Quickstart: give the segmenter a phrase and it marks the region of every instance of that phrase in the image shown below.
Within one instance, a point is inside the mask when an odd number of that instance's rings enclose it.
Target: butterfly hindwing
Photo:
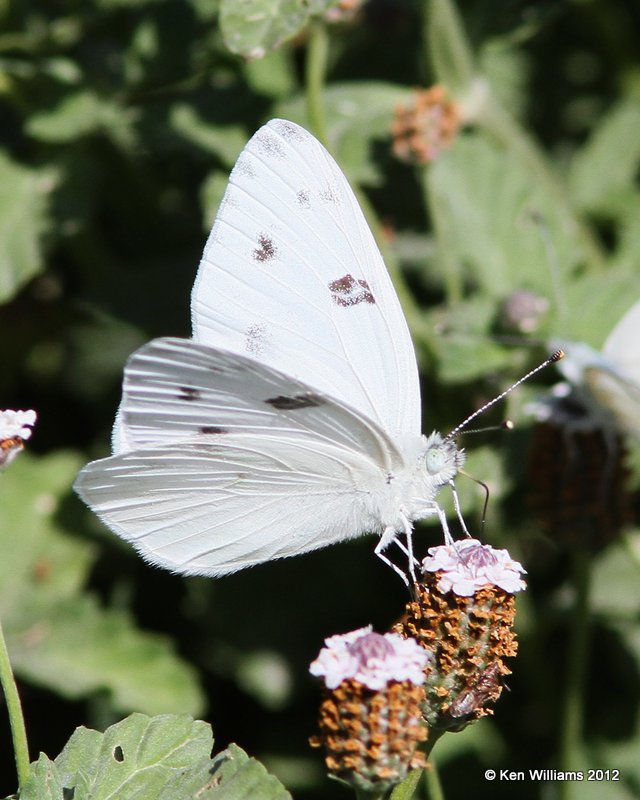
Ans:
[[[74,489],[110,528],[134,545],[148,562],[186,574],[222,575],[269,560],[299,554],[379,529],[380,520],[370,502],[371,495],[385,486],[385,474],[364,455],[316,440],[291,439],[281,436],[230,434],[218,437],[216,443],[144,448],[90,463],[81,471]]]

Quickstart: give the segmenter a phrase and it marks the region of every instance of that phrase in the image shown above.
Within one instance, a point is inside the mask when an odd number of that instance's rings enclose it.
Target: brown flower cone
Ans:
[[[397,106],[392,129],[394,155],[401,160],[413,164],[426,164],[436,159],[441,151],[450,146],[459,128],[460,122],[457,105],[453,102],[447,99],[446,91],[442,86],[436,85],[427,90],[415,90],[413,105],[409,107]]]
[[[423,713],[429,728],[435,732],[462,730],[466,725],[482,716],[493,713],[492,706],[502,693],[502,677],[511,673],[503,659],[517,655],[517,644],[515,634],[512,628],[515,614],[515,597],[494,586],[482,588],[470,597],[461,597],[452,592],[442,593],[436,588],[441,573],[427,573],[423,584],[416,586],[417,596],[415,600],[407,604],[405,616],[392,629],[405,637],[413,638],[432,654],[432,660],[425,671],[425,699]]]
[[[387,789],[402,781],[410,771],[425,765],[424,755],[416,749],[428,736],[421,716],[421,708],[425,695],[424,688],[408,681],[392,682],[383,690],[375,691],[350,678],[342,682],[335,690],[326,689],[320,712],[320,735],[311,739],[312,746],[325,748],[327,769],[336,777],[350,785],[366,791]]]
[[[620,535],[621,530],[633,519],[630,496],[626,486],[629,472],[625,464],[626,450],[619,436],[612,441],[603,431],[569,432],[564,427],[542,422],[535,427],[529,459],[529,505],[536,520],[549,536],[569,547],[589,548],[597,552]]]

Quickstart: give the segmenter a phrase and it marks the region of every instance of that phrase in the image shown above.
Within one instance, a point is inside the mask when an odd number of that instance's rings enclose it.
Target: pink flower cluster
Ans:
[[[31,437],[32,432],[31,428],[36,422],[36,413],[33,409],[27,411],[7,409],[0,411],[0,471],[6,468],[23,448],[23,442]]]
[[[9,409],[5,410],[0,410],[0,441],[11,439],[17,437],[26,440],[31,436],[32,432],[31,427],[35,424],[36,418],[36,414],[35,410],[19,411]]]
[[[468,538],[450,545],[445,545],[429,548],[429,555],[421,562],[424,572],[442,572],[437,588],[443,593],[450,591],[460,596],[471,596],[478,590],[489,585],[493,585],[511,594],[525,589],[526,585],[520,576],[526,572],[520,563],[512,559],[506,549],[497,550],[474,539]]]
[[[391,681],[409,681],[420,686],[424,681],[424,669],[430,657],[428,653],[415,641],[393,633],[379,634],[372,631],[372,626],[368,626],[349,633],[330,637],[325,640],[325,646],[310,667],[311,674],[324,678],[326,687],[334,690],[344,680],[353,679],[373,690],[378,691],[382,689]]]

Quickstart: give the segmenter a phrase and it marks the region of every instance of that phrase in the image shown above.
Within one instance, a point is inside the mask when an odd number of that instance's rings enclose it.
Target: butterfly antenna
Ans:
[[[564,353],[561,349],[552,353],[550,357],[522,377],[498,395],[474,412],[455,428],[445,437],[445,441],[453,439],[462,430],[473,420],[501,400],[516,388],[537,373],[551,364],[555,363],[564,358]]]
[[[493,431],[513,431],[515,427],[513,421],[509,419],[505,419],[499,424],[478,428],[464,430],[466,435],[477,433],[483,433]]]
[[[485,500],[483,506],[480,528],[481,534],[483,533],[486,520],[486,516],[490,497],[490,490],[488,484],[478,479],[471,475],[463,469],[459,469],[459,474],[463,475],[482,487],[485,494]]]

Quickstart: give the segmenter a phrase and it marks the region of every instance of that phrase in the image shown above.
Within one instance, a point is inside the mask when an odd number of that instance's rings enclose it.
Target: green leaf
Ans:
[[[177,778],[159,795],[158,800],[171,800],[182,795],[178,792],[194,792],[187,797],[197,796],[199,800],[291,800],[291,796],[274,776],[269,775],[263,765],[249,756],[237,745],[231,744],[228,748],[215,756],[213,760],[201,763],[183,778]]]
[[[195,762],[209,755],[213,744],[211,729],[206,723],[193,720],[186,715],[165,715],[153,718],[137,713],[109,728],[104,734],[85,728],[78,728],[54,763],[55,772],[66,793],[56,797],[73,796],[74,800],[98,800],[116,797],[120,800],[156,797],[168,781],[188,768]],[[21,791],[21,800],[41,800],[45,771],[42,764],[39,769],[32,768],[32,775]]]
[[[49,226],[48,213],[48,197],[56,182],[54,170],[45,171],[30,169],[13,161],[0,150],[0,304],[11,300],[23,285],[43,269],[42,236]]]
[[[296,88],[295,77],[295,66],[293,62],[294,55],[290,49],[282,48],[268,54],[262,59],[258,61],[248,61],[244,66],[244,74],[248,84],[253,91],[264,95],[270,98],[278,99],[293,95]]]
[[[637,595],[637,588],[640,583],[640,530],[629,534],[628,539],[617,542],[602,553],[595,562],[592,577],[591,602],[593,610],[603,616],[615,619],[632,621],[636,619],[638,610]]]
[[[20,454],[9,470],[0,474],[0,587],[0,612],[7,635],[20,630],[24,634],[52,604],[69,600],[77,595],[85,581],[93,559],[94,547],[87,541],[67,534],[59,521],[60,508],[81,463],[77,455],[66,452],[60,452],[43,459],[36,459],[28,453]],[[34,437],[38,436],[36,423]]]
[[[218,125],[210,123],[201,117],[192,105],[179,103],[172,107],[170,121],[174,130],[187,140],[201,148],[206,152],[211,153],[219,158],[229,170],[233,165],[247,140],[246,129],[240,125]]]
[[[575,228],[548,189],[521,160],[518,153],[506,151],[494,144],[480,132],[459,137],[453,148],[433,165],[430,174],[430,205],[437,211],[439,244],[450,261],[458,265],[459,272],[488,297],[503,298],[516,289],[527,289],[544,296],[549,296],[553,285],[555,265],[550,263],[550,251],[557,266],[557,279],[564,285],[582,259],[581,248],[575,234]]]
[[[267,773],[264,767],[234,745],[211,759],[213,738],[210,726],[203,721],[195,721],[186,715],[166,715],[151,717],[136,713],[100,733],[86,728],[77,728],[60,755],[52,762],[43,756],[31,766],[31,775],[25,786],[21,788],[21,800],[39,800],[72,796],[76,800],[106,800],[111,797],[120,800],[138,800],[150,798],[157,800],[212,800],[217,797],[226,800],[290,800],[290,795],[275,778]]]
[[[59,771],[55,763],[50,760],[44,753],[40,753],[38,760],[31,764],[29,778],[26,785],[20,789],[20,796],[21,800],[32,798],[34,800],[59,800],[65,797],[63,793],[65,788]]]
[[[36,685],[43,685],[70,699],[80,699],[101,691],[108,691],[111,704],[119,710],[139,709],[149,713],[202,710],[203,701],[194,670],[176,657],[171,641],[166,637],[137,630],[133,619],[127,612],[102,608],[92,596],[79,596],[67,601],[56,603],[47,615],[42,614],[31,626],[12,636],[9,643],[13,666],[23,678]]]
[[[220,14],[220,27],[227,47],[233,52],[248,58],[262,58],[268,51],[272,50],[304,29],[312,17],[322,14],[336,4],[336,0],[222,0]]]
[[[630,195],[635,193],[637,175],[640,164],[640,101],[635,98],[628,98],[621,101],[599,120],[597,127],[593,130],[587,142],[574,156],[569,174],[569,185],[577,204],[584,210],[609,216],[616,216],[624,211]]]
[[[552,335],[585,342],[600,349],[613,328],[640,296],[640,272],[636,261],[612,265],[607,271],[599,274],[584,274],[573,280],[565,289],[565,299],[567,311],[563,324],[562,318],[554,320]]]
[[[443,330],[442,336],[434,336],[432,343],[439,364],[438,377],[445,383],[461,383],[482,378],[492,371],[505,368],[509,363],[509,354],[504,348],[493,341],[490,335],[496,312],[495,303],[482,297],[475,296],[448,308],[435,309],[424,313],[427,327],[434,330]]]
[[[102,98],[96,92],[86,91],[78,91],[65,97],[52,108],[40,111],[29,118],[26,127],[28,133],[34,138],[51,143],[68,143],[95,133],[105,132],[125,149],[130,149],[135,141],[132,112],[125,109],[116,102]]]
[[[23,453],[0,477],[0,564],[0,609],[10,654],[16,673],[30,682],[47,687],[68,698],[83,698],[100,691],[107,693],[116,708],[127,711],[136,708],[153,713],[179,710],[198,713],[204,701],[193,669],[177,657],[168,638],[136,629],[134,622],[124,611],[102,608],[93,596],[82,592],[94,556],[94,547],[80,538],[69,535],[65,529],[65,501],[80,463],[78,457],[68,452],[37,460]]]

